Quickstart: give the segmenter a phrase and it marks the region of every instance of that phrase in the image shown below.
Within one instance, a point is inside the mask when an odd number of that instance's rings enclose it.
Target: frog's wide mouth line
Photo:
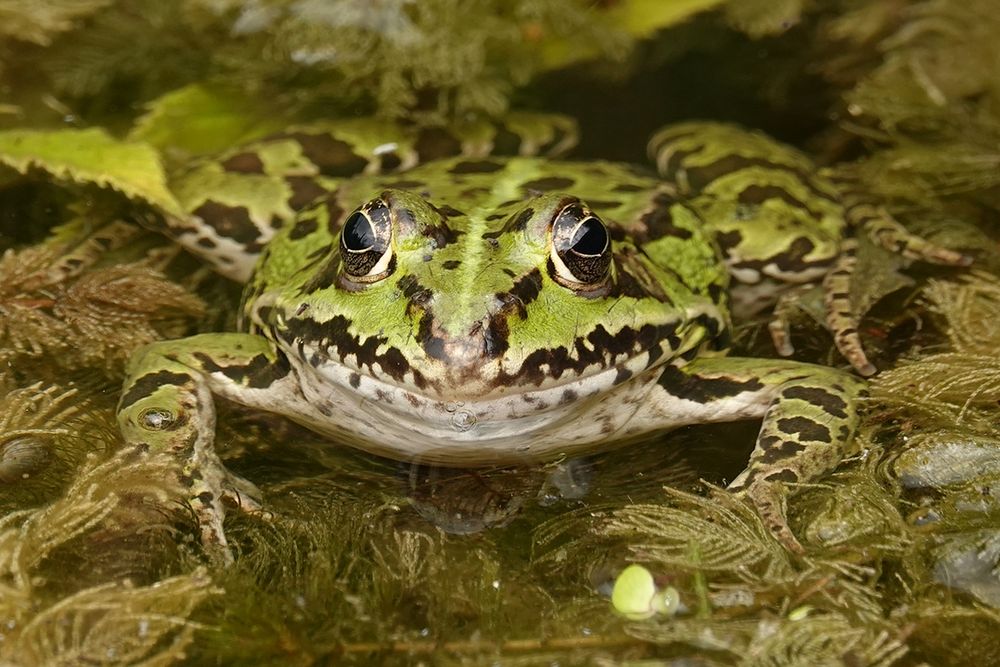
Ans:
[[[602,393],[640,373],[662,365],[668,359],[660,355],[653,356],[651,350],[646,350],[613,365],[605,366],[594,364],[580,373],[564,372],[558,378],[543,372],[541,382],[512,384],[493,378],[474,377],[467,373],[449,378],[427,379],[417,367],[401,377],[414,377],[414,370],[422,379],[422,383],[399,381],[388,374],[376,375],[346,363],[320,350],[310,350],[308,356],[323,359],[322,365],[303,364],[302,372],[312,372],[350,392],[373,396],[380,401],[388,391],[403,393],[408,403],[416,401],[447,404],[453,402],[468,404],[484,404],[520,399],[525,405],[541,401],[546,406],[571,403]]]

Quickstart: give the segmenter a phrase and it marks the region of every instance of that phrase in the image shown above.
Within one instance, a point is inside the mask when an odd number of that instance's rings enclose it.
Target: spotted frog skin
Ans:
[[[222,524],[226,500],[250,510],[261,509],[254,486],[224,469],[213,450],[214,396],[283,415],[339,442],[399,460],[461,467],[543,461],[571,457],[688,424],[760,418],[763,423],[747,468],[728,487],[754,505],[769,528],[789,549],[802,550],[786,521],[785,500],[791,484],[812,480],[829,471],[850,451],[864,382],[849,372],[792,361],[728,357],[730,296],[747,311],[805,284],[827,281],[832,326],[846,354],[867,371],[846,298],[852,228],[863,229],[901,252],[947,263],[965,263],[964,257],[914,238],[868,203],[855,202],[792,148],[732,126],[700,123],[669,127],[650,143],[662,177],[628,165],[531,157],[497,158],[476,151],[385,174],[385,166],[408,166],[408,142],[377,145],[368,152],[326,130],[292,130],[193,166],[174,182],[193,214],[183,220],[166,220],[161,229],[232,277],[245,280],[244,332],[208,334],[146,346],[132,358],[119,407],[119,423],[128,443],[175,453],[206,543],[227,555]]]

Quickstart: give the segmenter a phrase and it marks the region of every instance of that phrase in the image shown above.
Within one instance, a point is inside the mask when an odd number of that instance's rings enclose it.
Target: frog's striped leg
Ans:
[[[851,281],[857,262],[857,241],[852,238],[842,240],[840,253],[831,269],[823,279],[823,293],[827,326],[833,334],[835,346],[844,358],[862,375],[867,377],[873,375],[878,370],[868,359],[859,335],[860,317],[851,301]]]
[[[648,402],[629,425],[648,420],[644,426],[661,428],[696,423],[733,421],[762,418],[762,425],[747,467],[728,487],[755,507],[773,535],[791,550],[801,552],[802,548],[787,524],[786,499],[790,484],[808,482],[832,470],[851,450],[854,434],[858,424],[857,400],[867,392],[864,380],[839,370],[793,361],[720,357],[699,359],[683,367],[668,366],[663,372]]]
[[[118,408],[119,427],[127,444],[141,449],[168,453],[178,460],[178,478],[188,491],[188,500],[198,519],[203,543],[210,553],[228,563],[232,560],[223,529],[224,500],[248,511],[260,511],[259,491],[249,482],[227,471],[213,449],[215,422],[214,393],[247,405],[266,408],[278,385],[291,383],[290,370],[286,359],[274,350],[266,339],[248,334],[206,334],[181,340],[157,342],[140,349],[131,359]]]

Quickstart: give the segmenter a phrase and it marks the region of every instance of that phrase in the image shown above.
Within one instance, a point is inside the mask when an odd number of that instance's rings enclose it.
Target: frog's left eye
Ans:
[[[389,208],[381,199],[375,199],[352,213],[343,224],[340,237],[341,256],[343,261],[345,273],[352,279],[361,282],[374,282],[387,276],[391,265],[391,221]]]
[[[580,202],[573,202],[562,208],[556,216],[552,225],[552,243],[551,256],[555,279],[566,286],[575,289],[585,289],[595,287],[603,283],[607,277],[612,257],[609,234],[603,222]]]

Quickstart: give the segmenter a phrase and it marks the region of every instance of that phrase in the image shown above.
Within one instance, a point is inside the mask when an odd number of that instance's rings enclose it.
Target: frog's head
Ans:
[[[684,329],[689,296],[677,287],[670,269],[655,265],[612,221],[605,221],[582,200],[566,194],[550,194],[505,203],[492,210],[463,212],[447,206],[436,206],[410,191],[386,190],[341,219],[335,243],[298,274],[302,279],[263,300],[267,311],[265,324],[289,352],[317,369],[326,378],[358,386],[365,377],[434,398],[474,400],[491,396],[545,389],[600,376],[599,383],[609,385],[671,358],[690,343]]]

